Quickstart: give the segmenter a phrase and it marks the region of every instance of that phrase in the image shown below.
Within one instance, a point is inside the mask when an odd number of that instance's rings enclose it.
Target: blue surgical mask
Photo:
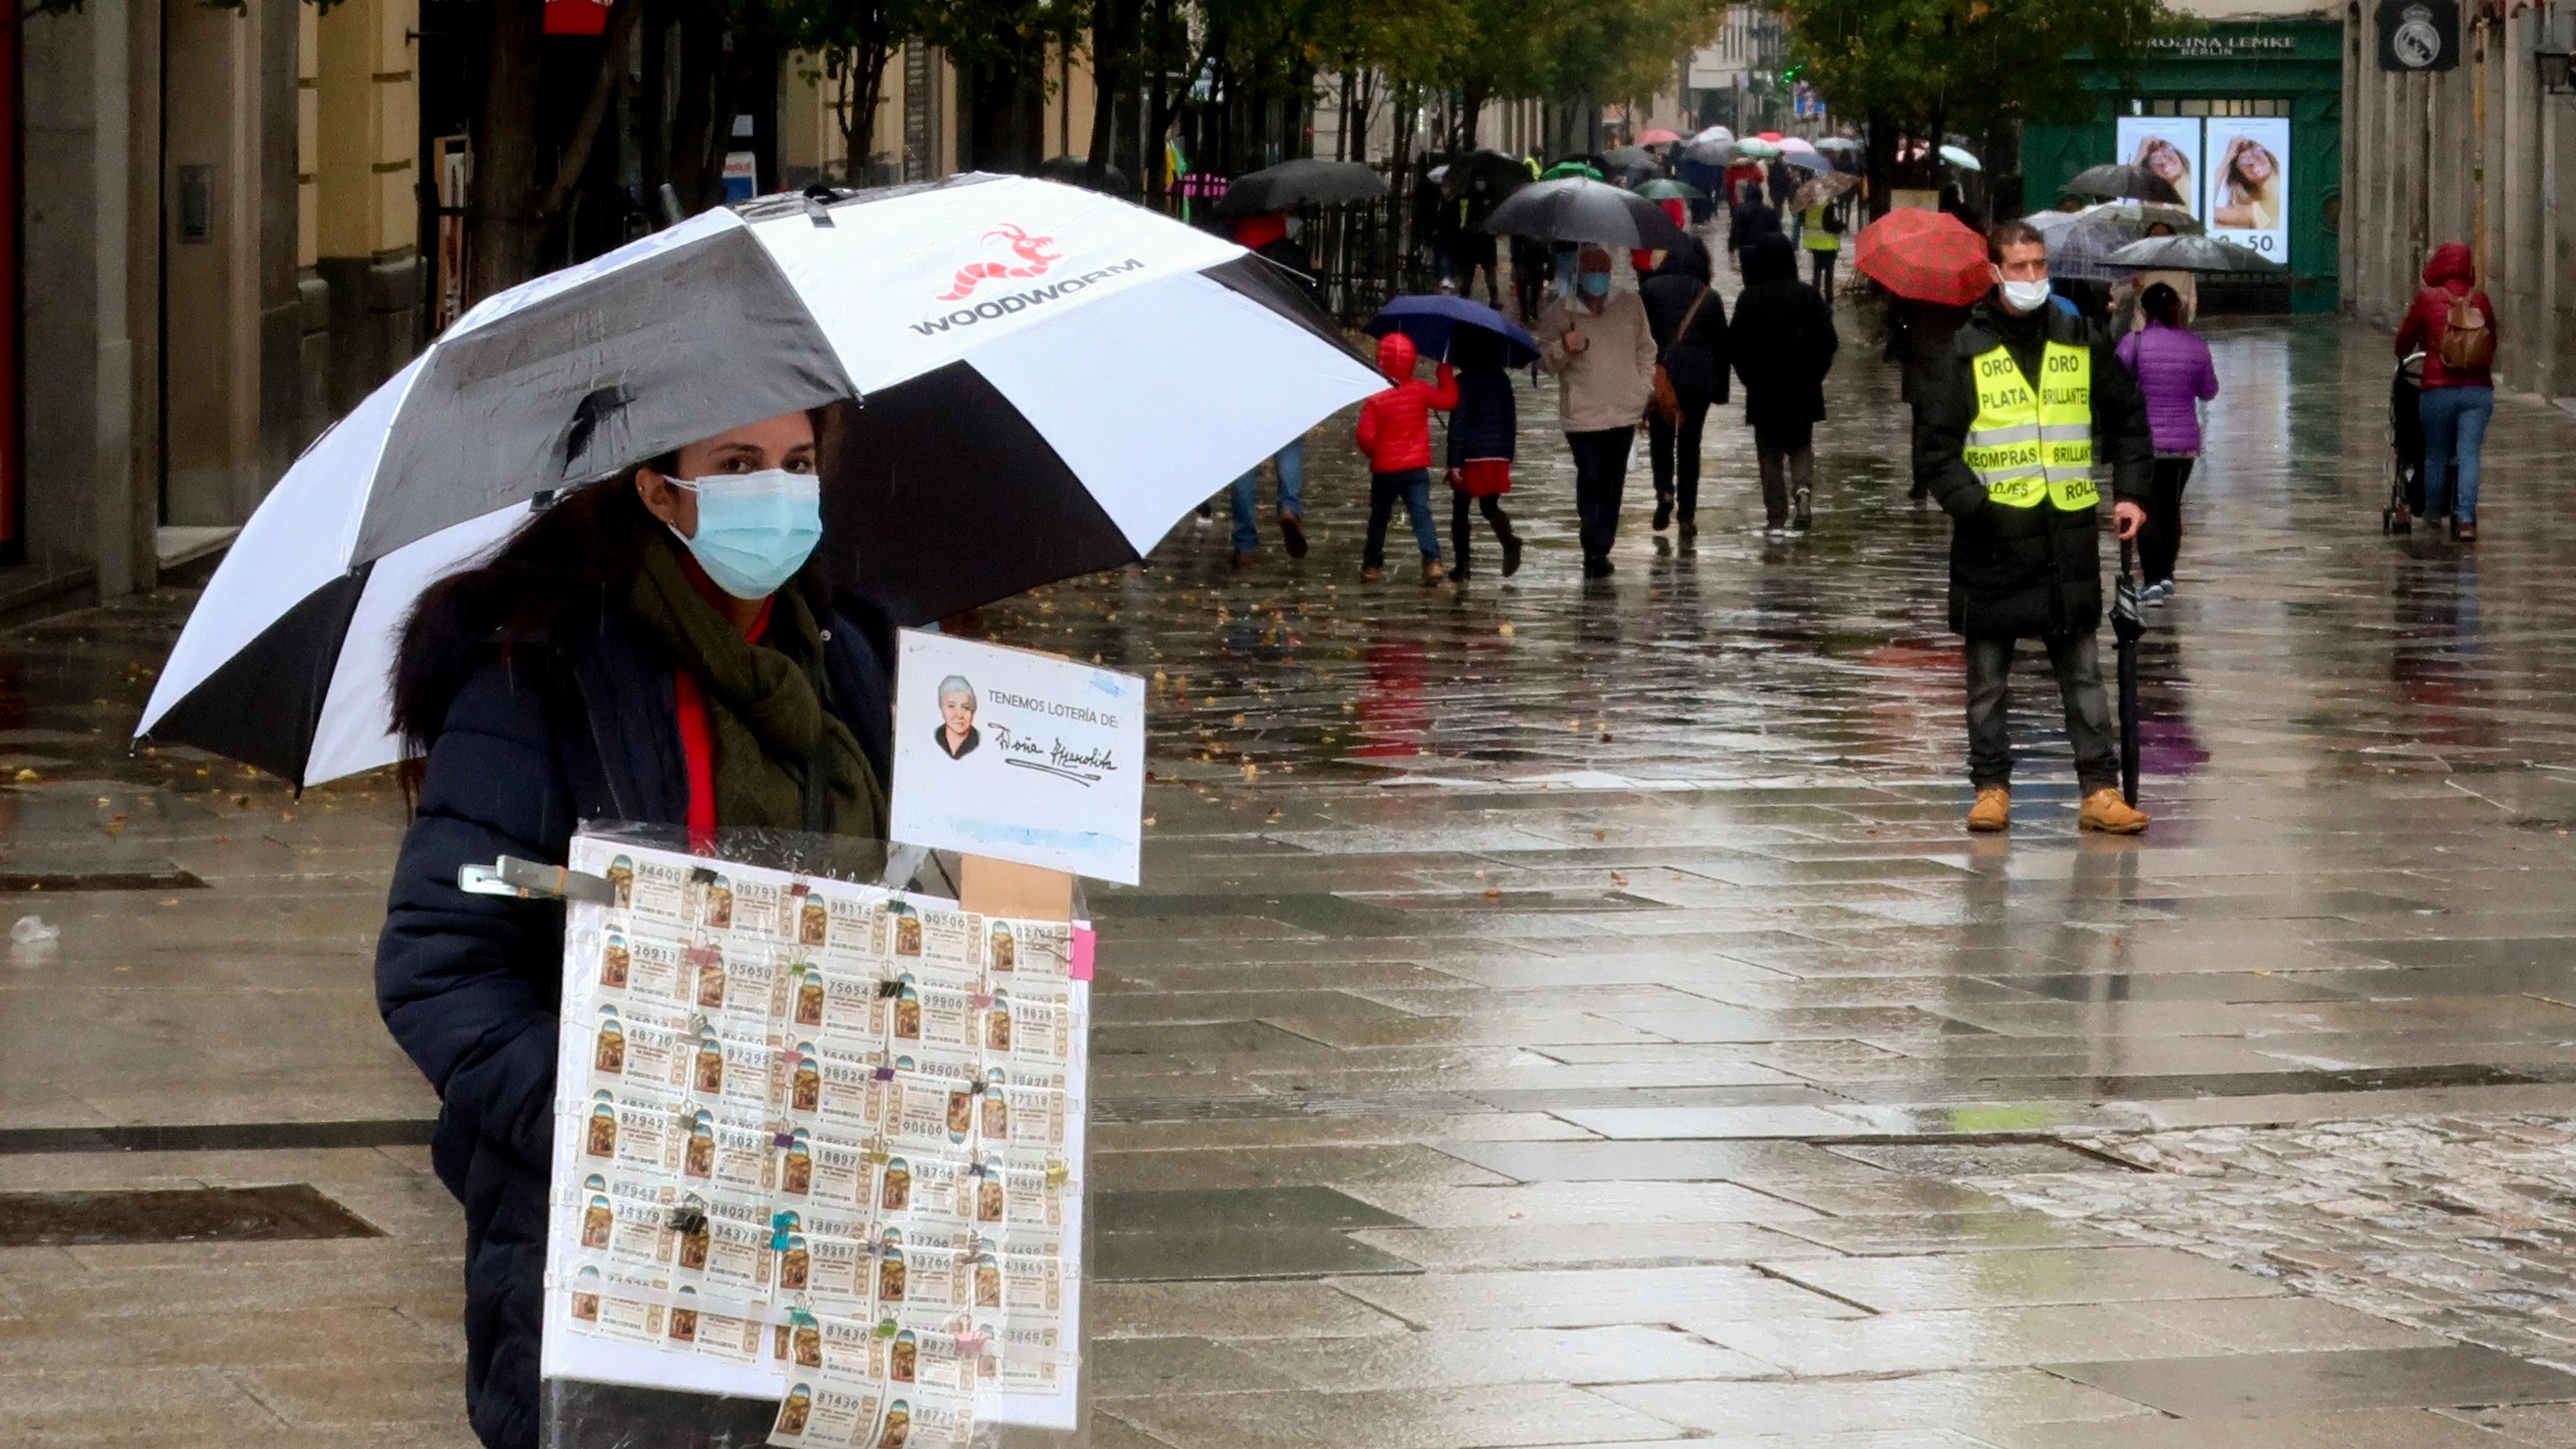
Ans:
[[[1606,296],[1610,289],[1610,275],[1603,272],[1588,272],[1580,274],[1578,282],[1584,295],[1596,297]]]
[[[767,597],[799,571],[822,537],[818,476],[775,469],[739,475],[719,475],[694,481],[672,480],[675,485],[693,490],[698,498],[697,533],[681,541],[718,586],[734,597],[748,601]]]

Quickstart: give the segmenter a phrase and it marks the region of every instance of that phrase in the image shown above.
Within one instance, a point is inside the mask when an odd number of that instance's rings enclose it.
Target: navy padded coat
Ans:
[[[396,866],[375,965],[380,1011],[394,1038],[424,1073],[442,1102],[431,1150],[435,1171],[466,1210],[467,1392],[471,1426],[490,1449],[534,1449],[539,1437],[538,1385],[563,922],[562,903],[467,895],[457,888],[458,867],[506,854],[561,864],[578,822],[593,819],[683,825],[687,794],[672,661],[610,615],[538,638],[482,646],[429,748],[415,814]],[[837,612],[827,619],[826,669],[831,706],[852,731],[883,780],[888,778],[890,673],[867,635]]]

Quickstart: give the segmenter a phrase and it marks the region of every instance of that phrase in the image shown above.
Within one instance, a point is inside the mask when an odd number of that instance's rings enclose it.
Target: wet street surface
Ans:
[[[981,632],[1147,675],[1156,699],[1145,884],[1100,888],[1086,1441],[1111,1449],[1709,1444],[1777,1449],[2439,1449],[2576,1443],[2576,669],[2576,527],[2553,506],[2576,457],[2576,417],[2517,395],[2498,402],[2475,547],[2381,536],[2387,353],[2380,336],[2327,319],[2219,323],[2210,451],[2190,485],[2178,600],[2153,612],[2143,660],[2146,837],[2080,837],[2053,689],[2032,653],[2017,678],[2015,831],[1968,838],[1958,642],[1944,632],[1947,521],[1908,502],[1894,377],[1849,308],[1809,535],[1766,540],[1740,404],[1712,413],[1697,538],[1652,534],[1641,445],[1611,579],[1583,582],[1551,386],[1527,387],[1513,515],[1532,548],[1508,581],[1486,534],[1464,585],[1420,585],[1398,521],[1385,582],[1358,578],[1367,486],[1339,419],[1308,446],[1309,558],[1228,565],[1225,518],[1181,524],[1149,563],[986,610]],[[22,1445],[462,1445],[459,1222],[421,1147],[435,1103],[377,1023],[368,966],[403,799],[384,778],[294,793],[206,756],[122,745],[188,599],[169,595],[19,630],[0,649],[0,888],[62,934],[11,945],[0,992],[0,1431]],[[319,1194],[245,1218],[235,1193],[115,1211],[112,1242],[59,1229],[65,1194],[275,1186]]]

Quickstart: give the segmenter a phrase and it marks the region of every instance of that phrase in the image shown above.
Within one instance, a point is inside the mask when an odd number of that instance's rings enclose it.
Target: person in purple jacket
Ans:
[[[2207,343],[2183,324],[2182,302],[2174,287],[2160,283],[2150,286],[2139,300],[2148,325],[2120,339],[2116,353],[2136,376],[2143,395],[2155,456],[2145,524],[2139,535],[2145,586],[2141,592],[2142,603],[2161,604],[2174,597],[2173,573],[2181,539],[2180,499],[2202,446],[2196,403],[2216,397],[2219,386]]]

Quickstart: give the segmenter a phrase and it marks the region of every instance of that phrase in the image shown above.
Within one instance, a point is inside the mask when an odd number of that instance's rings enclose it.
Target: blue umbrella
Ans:
[[[1460,325],[1480,329],[1499,336],[1505,343],[1504,367],[1521,367],[1536,360],[1540,352],[1533,336],[1492,308],[1463,297],[1443,295],[1400,296],[1390,300],[1369,322],[1364,331],[1379,338],[1398,331],[1412,339],[1422,356],[1444,361],[1449,355],[1452,333]]]

